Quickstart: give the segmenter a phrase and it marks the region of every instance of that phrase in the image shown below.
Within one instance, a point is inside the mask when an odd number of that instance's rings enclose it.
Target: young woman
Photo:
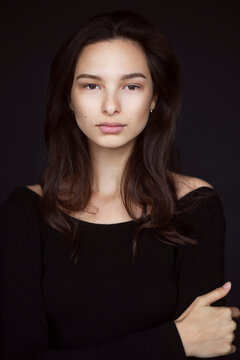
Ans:
[[[232,353],[237,349],[232,344],[236,322],[231,318],[239,316],[239,308],[225,308],[225,297],[229,290],[222,287],[224,280],[225,219],[219,193],[205,180],[180,174],[174,161],[176,120],[180,107],[180,73],[177,61],[166,39],[143,17],[131,11],[118,11],[110,13],[101,13],[89,19],[65,42],[52,63],[48,91],[44,133],[49,158],[37,184],[16,187],[0,207],[1,263],[1,319],[2,359],[55,359],[59,360],[142,359],[180,360],[188,357],[213,358]]]

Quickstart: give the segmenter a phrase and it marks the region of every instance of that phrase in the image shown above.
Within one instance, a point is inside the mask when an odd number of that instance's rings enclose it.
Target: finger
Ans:
[[[183,320],[188,314],[192,309],[194,306],[193,302],[176,320],[179,321]]]
[[[240,310],[236,307],[229,307],[232,311],[232,317],[235,318],[240,318]]]
[[[235,353],[236,351],[236,346],[232,345],[231,346],[231,350],[229,354]]]
[[[231,286],[227,289],[222,286],[221,286],[210,292],[200,296],[201,300],[202,300],[201,302],[205,305],[210,305],[216,301],[222,298],[227,295],[231,288]]]

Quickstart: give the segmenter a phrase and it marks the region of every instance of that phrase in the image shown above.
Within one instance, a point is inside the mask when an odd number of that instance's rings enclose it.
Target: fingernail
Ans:
[[[231,286],[231,282],[229,281],[227,282],[222,286],[226,289],[229,289]]]

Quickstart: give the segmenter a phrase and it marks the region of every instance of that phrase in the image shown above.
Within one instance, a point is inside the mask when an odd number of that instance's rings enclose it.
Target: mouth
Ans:
[[[102,123],[96,126],[105,126],[110,127],[121,126],[125,126],[125,124],[117,123],[109,123],[106,122]]]
[[[116,124],[105,125],[105,123],[103,124],[98,125],[99,129],[100,127],[101,132],[105,133],[106,134],[116,134],[120,132],[121,132],[125,125],[114,125]]]

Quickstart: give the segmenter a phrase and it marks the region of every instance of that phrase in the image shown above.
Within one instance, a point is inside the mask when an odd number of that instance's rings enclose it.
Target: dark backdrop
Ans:
[[[209,182],[219,191],[223,192],[222,200],[227,223],[225,277],[232,282],[232,288],[227,296],[227,305],[240,307],[239,261],[240,247],[239,220],[240,182],[239,159],[239,138],[240,126],[239,122],[240,52],[239,48],[240,38],[240,12],[238,0],[215,1],[182,1],[132,2],[122,0],[117,3],[103,0],[96,3],[70,0],[66,1],[37,2],[23,1],[4,3],[1,9],[1,64],[0,68],[1,110],[0,160],[1,168],[1,184],[0,203],[16,185],[36,184],[41,159],[45,151],[42,126],[44,114],[43,104],[49,69],[52,58],[63,41],[81,22],[98,12],[125,9],[134,10],[147,17],[168,39],[179,60],[184,79],[184,91],[182,109],[177,128],[177,142],[181,152],[183,172],[191,176],[197,176]],[[239,323],[234,344],[238,347],[240,337],[239,332]],[[236,353],[227,358],[239,358],[239,348]]]

